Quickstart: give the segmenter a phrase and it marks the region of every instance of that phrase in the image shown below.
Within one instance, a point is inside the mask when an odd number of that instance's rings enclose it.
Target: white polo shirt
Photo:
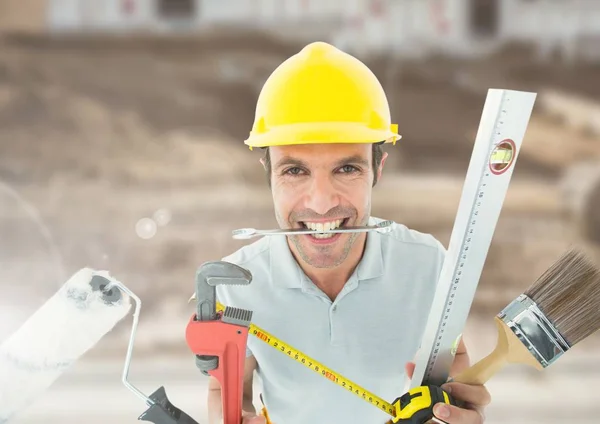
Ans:
[[[334,302],[312,283],[299,266],[290,252],[285,236],[268,236],[242,248],[223,260],[234,263],[249,270],[254,277],[249,286],[217,286],[217,297],[222,304],[253,310],[253,323],[389,402],[402,395],[406,384],[405,363],[413,359],[419,347],[445,254],[443,245],[431,235],[418,232],[399,224],[394,224],[393,231],[384,234],[373,232],[368,233],[365,253],[360,263]],[[257,372],[262,382],[263,399],[274,424],[383,424],[390,418],[388,414],[295,361],[271,346],[249,334],[247,355],[254,355],[258,364]],[[370,225],[383,220],[371,217]]]

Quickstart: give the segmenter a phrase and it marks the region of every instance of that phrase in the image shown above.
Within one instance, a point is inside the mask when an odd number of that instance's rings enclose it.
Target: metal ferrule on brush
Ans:
[[[571,347],[532,299],[527,296],[522,294],[499,313],[498,316],[512,331],[528,349],[531,353],[538,361],[542,367],[546,368],[568,351]]]

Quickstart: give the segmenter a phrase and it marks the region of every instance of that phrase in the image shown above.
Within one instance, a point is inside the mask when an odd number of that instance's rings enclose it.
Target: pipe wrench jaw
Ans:
[[[197,320],[202,321],[216,320],[216,285],[246,285],[250,284],[252,277],[251,273],[247,270],[234,264],[223,261],[205,262],[198,269],[196,275],[196,290],[195,297],[197,301]]]
[[[217,313],[216,304],[216,286],[221,284],[232,285],[249,285],[253,277],[249,271],[234,264],[222,261],[204,263],[196,272],[196,291],[195,296],[197,303],[196,313],[191,317],[186,330],[186,340],[191,350],[195,355],[195,361],[197,366],[204,375],[211,376],[217,379],[220,383],[223,406],[223,424],[239,424],[241,420],[243,391],[243,379],[246,347],[249,328],[252,316],[252,311],[233,307],[226,307],[223,313]]]

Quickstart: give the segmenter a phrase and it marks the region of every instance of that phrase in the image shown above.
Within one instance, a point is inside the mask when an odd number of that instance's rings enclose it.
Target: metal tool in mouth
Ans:
[[[252,228],[245,228],[234,230],[231,235],[235,239],[247,239],[259,236],[284,235],[324,234],[333,233],[353,233],[375,231],[382,233],[386,233],[392,230],[392,226],[395,222],[391,220],[387,220],[371,226],[365,226],[343,227],[327,230],[295,229],[260,230]]]
[[[508,305],[498,316],[514,333],[528,349],[530,353],[534,356],[542,367],[546,368],[554,362],[570,349],[570,345],[562,336],[556,328],[539,308],[535,302],[526,295],[521,295]]]

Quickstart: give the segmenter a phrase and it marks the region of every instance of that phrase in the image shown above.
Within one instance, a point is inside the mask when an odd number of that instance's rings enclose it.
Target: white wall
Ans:
[[[481,40],[471,34],[469,26],[469,8],[471,0],[380,0],[383,14],[374,13],[371,6],[375,0],[196,0],[198,12],[196,16],[182,22],[168,22],[155,15],[156,0],[130,0],[135,7],[132,13],[124,13],[122,0],[49,0],[48,22],[52,31],[170,31],[174,29],[189,31],[200,29],[206,25],[222,23],[268,28],[293,37],[327,39],[343,48],[356,50],[362,53],[387,51],[410,56],[420,56],[435,51],[461,56],[476,55],[494,48],[506,41],[516,40],[537,43],[541,50],[548,50],[559,43],[563,48],[572,50],[573,40],[584,35],[600,37],[600,0],[498,0],[501,8],[499,33],[495,40]],[[339,27],[340,22],[344,23],[344,28]]]
[[[343,15],[350,4],[358,2],[351,0],[261,0],[203,0],[199,2],[201,8],[200,21],[209,23],[218,22],[237,22],[241,24],[252,24],[261,23],[267,25],[289,22],[298,22],[310,20],[321,20],[325,21],[333,17]],[[253,22],[247,22],[248,18]]]
[[[450,12],[447,5],[442,2],[455,2],[456,0],[407,0],[397,1],[391,0],[383,1],[384,10],[382,14],[374,14],[369,5],[369,0],[351,0],[343,13],[348,26],[334,36],[333,41],[343,48],[355,50],[362,54],[366,54],[370,52],[391,51],[404,55],[419,56],[432,45],[438,44],[447,37],[448,33],[442,33],[434,21],[432,10],[432,2],[441,1],[443,7],[441,17],[448,16]],[[451,32],[456,28],[450,28]]]
[[[79,14],[79,0],[49,0],[48,15],[48,25],[52,31],[57,30],[66,31],[79,28],[81,24]]]
[[[159,31],[170,28],[168,23],[159,21],[156,15],[156,0],[48,0],[49,4],[48,11],[48,24],[50,31],[57,32],[73,31],[84,32],[100,31],[104,32]],[[198,27],[199,14],[190,20],[193,27]]]
[[[327,22],[335,18],[341,19],[349,1],[340,0],[195,0],[197,7],[197,15],[186,21],[189,26],[184,28],[192,31],[211,24],[238,24],[242,26],[279,26],[289,23],[293,24],[311,21],[320,21]],[[104,31],[151,30],[162,31],[186,22],[168,22],[157,16],[155,0],[49,0],[48,22],[51,30],[56,31],[78,30],[83,31],[100,30]],[[130,1],[133,6],[133,12],[125,13],[123,6],[125,1]],[[359,0],[355,3],[359,4],[363,1]]]
[[[572,0],[568,1],[550,0],[525,1],[521,0],[504,0],[503,11],[504,15],[502,33],[503,40],[510,41],[525,41],[537,46],[540,56],[547,56],[553,51],[558,51],[568,58],[574,59],[584,42],[596,47],[596,51],[600,56],[600,0]]]
[[[572,0],[568,1],[542,0],[526,2],[522,0],[503,0],[505,18],[503,22],[503,36],[508,39],[513,39],[533,41],[542,41],[546,39],[559,39],[569,36],[588,36],[593,35],[600,36],[600,0]]]
[[[238,1],[240,0],[202,0],[200,3],[200,7],[199,20],[202,22],[210,21],[211,22],[220,22],[224,23],[233,22],[242,22],[247,19],[253,19],[256,14],[252,9],[257,2],[250,0]]]

